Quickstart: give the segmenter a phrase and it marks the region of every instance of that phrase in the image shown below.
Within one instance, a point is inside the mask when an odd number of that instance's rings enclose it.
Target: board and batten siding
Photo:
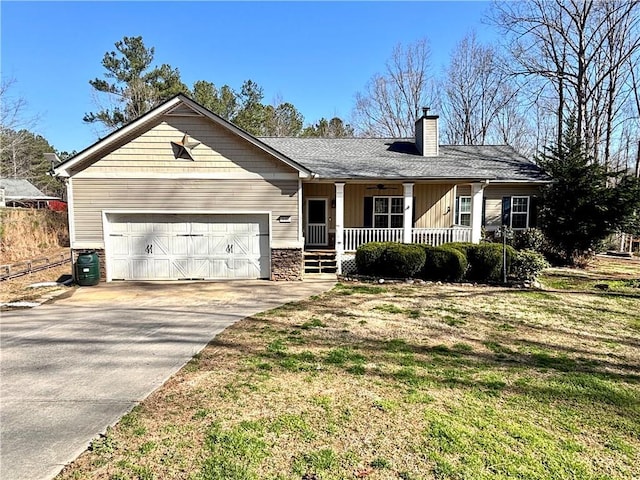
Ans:
[[[453,208],[455,204],[453,184],[415,184],[414,186],[415,208],[415,228],[442,228],[450,227],[453,222]],[[344,228],[362,228],[364,224],[364,198],[379,196],[403,196],[403,183],[393,183],[385,182],[385,189],[377,189],[375,184],[345,184],[344,214]],[[335,196],[335,185],[326,183],[304,183],[303,188],[305,201],[304,208],[306,208],[306,198],[327,198],[330,206]],[[335,229],[335,208],[329,207],[329,229]]]
[[[148,130],[143,132],[104,156],[81,172],[75,173],[74,178],[93,177],[104,175],[126,176],[130,174],[140,175],[145,173],[156,174],[164,173],[179,174],[233,173],[240,174],[252,174],[266,178],[279,178],[288,173],[297,179],[297,171],[223,127],[204,117],[164,115],[161,120]],[[191,142],[200,142],[192,151],[193,160],[175,158],[171,142],[181,142],[185,133],[188,133]]]
[[[535,196],[540,194],[540,187],[533,185],[503,184],[489,184],[483,191],[484,198],[485,220],[485,226],[490,229],[499,227],[502,223],[502,198],[506,196]],[[459,196],[471,196],[471,185],[458,185],[456,194]]]
[[[160,211],[168,213],[178,211],[232,213],[272,211],[272,230],[271,247],[276,248],[284,248],[298,243],[298,180],[280,180],[268,182],[261,180],[222,180],[188,179],[179,180],[154,178],[116,179],[73,178],[73,196],[75,227],[75,236],[72,248],[103,248],[102,212],[119,210],[140,211]],[[277,220],[280,215],[291,216],[291,223],[282,223]]]

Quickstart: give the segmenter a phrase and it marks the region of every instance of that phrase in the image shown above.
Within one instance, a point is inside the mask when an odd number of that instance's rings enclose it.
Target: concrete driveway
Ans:
[[[73,296],[30,310],[2,312],[0,323],[0,479],[50,479],[86,449],[90,441],[116,422],[133,407],[161,385],[226,327],[247,316],[328,290],[335,282],[325,280],[298,282],[236,281],[224,282],[160,283],[114,283],[76,289]]]

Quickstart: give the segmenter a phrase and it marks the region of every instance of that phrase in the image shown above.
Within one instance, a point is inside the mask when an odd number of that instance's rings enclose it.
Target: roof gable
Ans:
[[[210,111],[183,95],[179,94],[156,107],[139,118],[117,130],[54,168],[54,173],[59,176],[66,177],[72,176],[88,167],[123,144],[137,137],[157,125],[163,117],[180,116],[192,116],[203,117],[230,132],[233,136],[254,146],[281,162],[296,170],[304,177],[311,173],[307,168],[266,144],[260,140]]]

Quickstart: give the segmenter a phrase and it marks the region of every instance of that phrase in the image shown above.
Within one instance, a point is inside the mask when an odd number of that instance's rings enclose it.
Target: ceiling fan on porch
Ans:
[[[395,185],[387,186],[383,184],[376,184],[378,185],[366,187],[368,188],[367,189],[385,190],[388,189],[393,190],[397,189],[397,186]]]

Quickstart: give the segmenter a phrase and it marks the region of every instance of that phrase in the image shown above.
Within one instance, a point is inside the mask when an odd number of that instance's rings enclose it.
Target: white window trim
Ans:
[[[462,199],[464,198],[469,200],[469,211],[464,213],[469,215],[469,225],[466,226],[471,226],[472,206],[472,197],[469,195],[458,195],[458,208],[456,213],[456,217],[454,223],[456,225],[463,226],[461,222],[461,215],[463,214],[462,209],[461,211]]]
[[[524,230],[529,228],[530,213],[531,205],[530,196],[511,196],[510,214],[509,225],[515,230]],[[514,205],[514,199],[527,199],[526,220],[525,227],[521,227],[515,228],[513,227]],[[526,212],[520,212],[515,215],[524,215]]]
[[[372,224],[373,228],[404,228],[404,212],[396,213],[391,213],[391,209],[392,199],[398,199],[404,202],[404,196],[374,196],[373,201]],[[378,198],[388,199],[388,211],[385,213],[376,213],[375,204],[376,206],[376,199],[380,199]],[[375,220],[376,216],[382,216],[387,215],[387,227],[375,227]],[[403,227],[391,227],[391,216],[403,216]]]

